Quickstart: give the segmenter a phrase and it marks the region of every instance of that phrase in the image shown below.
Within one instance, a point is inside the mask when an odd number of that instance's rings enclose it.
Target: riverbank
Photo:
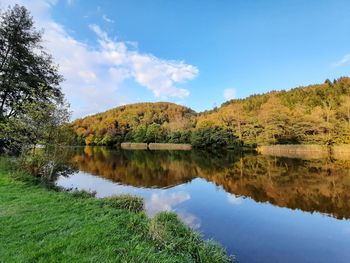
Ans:
[[[150,144],[144,143],[136,143],[124,142],[126,143],[121,143],[120,147],[123,149],[128,150],[187,150],[187,151],[192,149],[192,146],[189,144],[184,144],[164,143],[148,143]]]
[[[62,192],[55,190],[50,190],[40,184],[28,174],[14,169],[13,164],[8,158],[0,158],[0,223],[1,227],[0,238],[0,255],[1,261],[8,262],[60,261],[81,262],[99,261],[104,262],[231,262],[229,258],[221,247],[209,241],[203,241],[200,236],[181,223],[174,214],[162,213],[152,219],[148,218],[142,209],[138,198],[128,197],[119,197],[103,199],[97,199],[84,192]]]

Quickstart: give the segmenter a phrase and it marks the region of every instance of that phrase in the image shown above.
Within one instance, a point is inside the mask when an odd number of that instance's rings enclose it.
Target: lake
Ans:
[[[350,160],[335,160],[331,158],[319,159],[300,159],[271,157],[253,154],[241,154],[229,151],[212,152],[198,151],[173,151],[119,150],[100,147],[68,148],[67,158],[76,171],[72,175],[58,177],[56,184],[68,188],[74,188],[95,191],[98,198],[125,193],[144,197],[146,210],[150,217],[160,211],[173,211],[188,225],[203,234],[205,238],[213,239],[221,243],[230,254],[235,254],[239,262],[350,262]]]

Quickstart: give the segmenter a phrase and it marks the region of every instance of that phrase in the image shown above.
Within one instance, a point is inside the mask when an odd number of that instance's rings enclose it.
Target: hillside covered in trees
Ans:
[[[156,142],[167,140],[169,135],[172,131],[189,131],[195,127],[196,114],[193,110],[175,104],[167,103],[139,103],[118,107],[98,114],[74,121],[73,126],[78,137],[78,141],[85,144],[106,145],[118,143],[125,141],[140,142]],[[176,140],[183,142],[187,142],[188,140],[186,132]]]
[[[90,145],[111,145],[120,143],[124,141],[137,142],[155,142],[190,143],[196,147],[216,147],[246,145],[250,146],[274,144],[321,144],[328,145],[335,144],[350,143],[350,78],[343,77],[333,81],[326,80],[323,84],[295,88],[288,91],[272,91],[266,94],[254,95],[244,99],[237,99],[226,102],[219,107],[209,111],[197,113],[188,108],[170,103],[142,103],[123,106],[98,114],[74,121],[73,126],[79,143]]]

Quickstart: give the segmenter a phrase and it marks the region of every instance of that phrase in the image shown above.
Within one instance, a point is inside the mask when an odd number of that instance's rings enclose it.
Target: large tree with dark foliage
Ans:
[[[9,8],[5,11],[0,12],[0,120],[5,121],[10,118],[15,117],[24,111],[27,104],[40,102],[40,105],[47,105],[47,103],[56,102],[64,98],[59,85],[62,80],[62,76],[58,72],[58,68],[53,62],[52,57],[46,52],[42,46],[42,33],[34,27],[33,19],[27,9],[22,6],[15,5],[13,8]]]
[[[28,10],[22,6],[17,5],[4,11],[0,11],[0,151],[15,152],[20,153],[25,145],[34,145],[39,142],[47,143],[47,138],[52,137],[52,130],[58,130],[61,125],[68,120],[69,114],[65,106],[64,97],[59,85],[63,78],[58,72],[58,67],[53,63],[53,59],[45,50],[42,46],[42,33],[35,28],[33,20]],[[49,143],[52,143],[52,138]]]

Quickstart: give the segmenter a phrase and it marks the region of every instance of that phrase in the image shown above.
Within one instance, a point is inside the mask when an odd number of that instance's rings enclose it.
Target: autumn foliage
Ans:
[[[190,109],[182,106],[170,103],[142,103],[123,106],[98,114],[74,121],[73,126],[79,143],[90,145],[111,145],[123,142],[148,142],[190,143],[196,147],[220,147],[248,145],[252,146],[274,144],[319,144],[328,145],[346,143],[350,143],[350,78],[343,77],[333,81],[326,80],[323,84],[312,85],[305,87],[300,87],[286,91],[272,91],[266,94],[254,95],[244,99],[231,100],[212,110],[201,113],[197,113]]]

